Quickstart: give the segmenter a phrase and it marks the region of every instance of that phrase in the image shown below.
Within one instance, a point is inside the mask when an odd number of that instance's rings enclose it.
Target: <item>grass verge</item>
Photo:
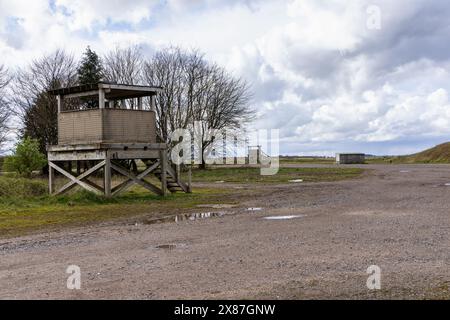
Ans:
[[[336,162],[335,158],[327,157],[299,157],[291,156],[289,157],[280,157],[280,163],[283,164],[324,164],[331,165],[336,163]]]
[[[159,217],[182,210],[188,212],[193,210],[198,204],[211,203],[217,203],[226,198],[228,191],[219,189],[197,188],[193,194],[178,193],[163,197],[151,194],[140,187],[136,187],[126,194],[119,197],[110,199],[84,191],[79,191],[69,195],[54,197],[46,196],[22,198],[16,197],[7,197],[0,198],[0,238],[22,235],[35,231],[45,229],[56,229],[66,226],[80,226],[86,224],[124,218],[125,219],[145,215],[151,215],[155,217]]]
[[[364,169],[354,168],[343,168],[339,167],[327,168],[280,168],[278,174],[271,176],[264,176],[260,175],[260,169],[256,168],[242,167],[240,168],[214,168],[206,170],[194,170],[192,178],[194,182],[213,182],[222,181],[232,183],[287,183],[291,180],[301,179],[305,182],[325,182],[356,178],[360,176],[364,171]]]
[[[185,212],[194,212],[200,204],[222,203],[237,204],[249,196],[264,192],[263,189],[251,188],[240,190],[221,186],[204,188],[195,187],[192,194],[177,193],[164,197],[154,195],[140,187],[135,187],[122,196],[110,199],[84,191],[80,191],[56,197],[47,195],[47,184],[46,179],[29,179],[0,176],[0,238],[17,236],[41,230],[57,229],[68,226],[77,226],[116,219],[125,219],[142,215],[156,217],[160,217],[170,214]],[[301,179],[306,182],[333,181],[355,178],[362,175],[363,169],[345,168],[281,168],[278,174],[274,176],[261,176],[258,168],[219,168],[215,169],[193,171],[193,181],[207,183],[222,181],[233,183],[250,183],[255,184],[286,183],[290,180]]]

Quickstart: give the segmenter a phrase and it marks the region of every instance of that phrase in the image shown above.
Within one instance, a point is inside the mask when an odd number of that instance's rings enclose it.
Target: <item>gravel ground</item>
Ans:
[[[254,196],[242,201],[237,207],[223,206],[212,208],[199,208],[199,212],[215,212],[214,217],[175,223],[146,224],[141,222],[111,223],[11,239],[0,240],[0,298],[77,299],[111,298],[116,299],[165,299],[172,298],[209,299],[247,298],[266,299],[408,299],[423,298],[450,299],[450,185],[450,165],[374,165],[363,167],[373,169],[361,179],[329,183],[308,184],[302,183],[272,186],[246,186],[259,189]],[[67,290],[65,269],[70,265],[78,265],[81,269],[81,290]],[[367,290],[367,267],[377,265],[382,269],[381,290]],[[300,215],[292,220],[265,220],[265,216]],[[263,209],[249,211],[250,207]]]

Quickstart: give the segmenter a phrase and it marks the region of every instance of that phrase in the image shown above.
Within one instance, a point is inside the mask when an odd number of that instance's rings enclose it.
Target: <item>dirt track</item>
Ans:
[[[153,224],[113,223],[0,241],[0,298],[111,298],[115,299],[218,298],[279,298],[283,299],[338,298],[439,298],[450,299],[450,185],[450,166],[381,166],[367,166],[375,170],[361,179],[334,183],[279,185],[274,189],[262,185],[263,192],[241,203],[238,208],[220,209],[199,208],[199,212],[210,211],[225,211],[237,214],[203,220],[175,223]],[[374,264],[382,268],[382,291],[369,291],[366,286],[367,267]],[[72,264],[78,265],[82,271],[81,290],[67,290],[65,269]],[[268,215],[307,215],[300,219],[273,221],[261,219]],[[247,212],[247,207],[262,207],[263,211]]]

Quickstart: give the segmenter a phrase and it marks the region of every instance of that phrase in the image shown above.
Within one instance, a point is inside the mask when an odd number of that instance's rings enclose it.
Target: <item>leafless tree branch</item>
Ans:
[[[7,136],[9,131],[9,126],[8,124],[10,116],[10,111],[8,107],[8,101],[6,95],[6,87],[10,82],[11,78],[8,71],[4,65],[0,65],[0,151],[1,148],[7,140]]]
[[[144,61],[140,48],[137,46],[133,46],[128,48],[122,49],[118,47],[108,53],[103,57],[104,75],[106,81],[112,81],[125,84],[132,84],[137,85],[142,83],[142,72]]]
[[[171,47],[155,54],[151,60],[145,63],[143,77],[147,84],[163,86],[163,93],[159,95],[156,108],[159,134],[168,143],[170,134],[175,129],[181,128],[193,130],[194,121],[203,121],[204,127],[200,133],[203,137],[203,149],[207,148],[212,142],[211,138],[206,136],[206,129],[211,128],[220,130],[229,129],[238,130],[242,124],[251,120],[252,114],[249,104],[251,96],[248,84],[241,79],[235,78],[218,65],[207,62],[203,55],[196,50],[186,51],[177,47]]]
[[[56,98],[47,94],[48,90],[75,85],[77,80],[77,64],[73,56],[62,50],[58,50],[50,54],[42,57],[33,61],[28,67],[18,70],[11,84],[11,110],[21,123],[22,127],[22,134],[27,135],[40,141],[41,150],[45,150],[46,144],[54,144],[57,140],[57,105]]]

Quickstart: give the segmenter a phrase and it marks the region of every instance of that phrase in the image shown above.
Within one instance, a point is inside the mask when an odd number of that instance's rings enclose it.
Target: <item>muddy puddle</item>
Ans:
[[[221,217],[228,213],[224,212],[202,212],[200,213],[192,213],[180,214],[168,216],[157,218],[148,219],[143,222],[146,225],[165,223],[172,222],[179,223],[177,222],[188,221],[192,221],[208,219],[217,217]]]
[[[306,217],[306,215],[286,215],[284,216],[272,216],[264,217],[261,219],[268,220],[277,221],[297,219]]]
[[[182,243],[171,243],[169,244],[163,244],[157,245],[153,248],[165,250],[170,250],[186,248],[187,246],[186,244]]]
[[[191,221],[204,220],[213,218],[222,217],[226,215],[236,215],[240,213],[254,213],[259,212],[263,210],[263,208],[257,207],[251,207],[249,208],[245,208],[237,209],[237,211],[214,211],[191,213],[186,213],[155,218],[147,219],[142,222],[144,225],[148,225],[166,223],[176,223],[186,221]],[[204,205],[198,205],[197,207],[203,208],[224,209],[233,208],[237,205],[229,204],[206,204]],[[137,222],[134,226],[138,226]]]
[[[237,206],[234,204],[200,204],[202,205],[197,205],[198,208],[203,208],[220,209],[224,209],[233,208]]]

